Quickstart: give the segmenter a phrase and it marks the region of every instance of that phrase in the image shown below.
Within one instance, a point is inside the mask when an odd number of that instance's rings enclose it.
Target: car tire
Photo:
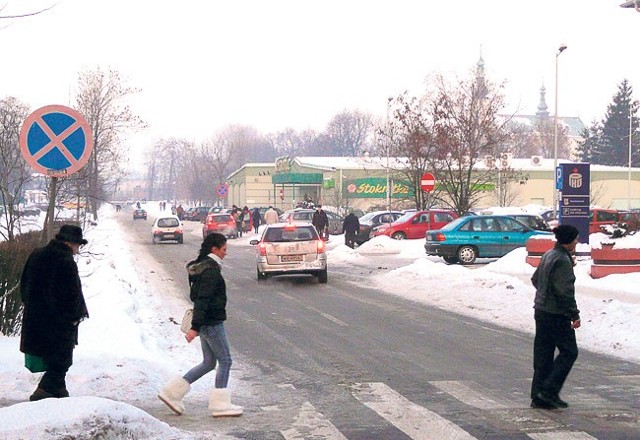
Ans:
[[[267,275],[262,273],[258,270],[257,271],[257,280],[259,281],[263,281],[267,279],[268,277]]]
[[[450,256],[446,256],[442,258],[444,259],[444,261],[448,264],[455,264],[459,263],[459,261],[458,257]]]
[[[320,272],[317,274],[318,282],[323,284],[328,282],[328,273],[326,268],[324,271]]]
[[[406,234],[403,232],[396,232],[392,234],[391,238],[398,240],[403,240],[407,238]]]
[[[466,245],[459,248],[458,253],[458,260],[463,264],[472,264],[476,260],[477,256],[477,251],[475,247]]]

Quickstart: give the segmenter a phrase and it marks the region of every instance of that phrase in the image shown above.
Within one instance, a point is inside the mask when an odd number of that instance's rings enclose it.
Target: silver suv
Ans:
[[[266,280],[269,276],[293,274],[309,274],[317,277],[319,283],[326,283],[328,279],[327,270],[327,264],[326,245],[312,225],[308,224],[292,224],[276,223],[278,224],[267,225],[260,240],[251,240],[250,244],[257,246],[256,258],[257,276],[258,281]]]

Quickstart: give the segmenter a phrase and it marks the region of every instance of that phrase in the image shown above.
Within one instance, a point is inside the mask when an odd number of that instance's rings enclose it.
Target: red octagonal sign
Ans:
[[[424,173],[421,178],[421,187],[423,191],[428,192],[432,191],[435,187],[435,178],[433,174],[429,173]]]

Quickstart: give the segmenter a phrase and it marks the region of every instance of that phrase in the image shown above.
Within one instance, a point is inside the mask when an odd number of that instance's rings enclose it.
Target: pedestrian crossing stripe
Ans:
[[[330,422],[307,401],[301,407],[300,411],[295,420],[292,427],[280,432],[285,440],[302,440],[314,438],[314,439],[337,440],[348,440],[345,436]]]
[[[429,383],[439,389],[460,401],[468,405],[479,409],[490,410],[502,409],[516,407],[515,403],[511,402],[505,403],[497,402],[486,395],[489,393],[482,393],[475,390],[463,382],[457,381],[430,381]]]
[[[415,440],[445,439],[452,440],[470,440],[475,438],[454,423],[437,414],[423,407],[413,403],[383,383],[366,383],[362,384],[353,384],[352,393],[356,399],[360,401],[396,427]]]
[[[553,431],[555,432],[535,433],[531,433],[527,435],[535,440],[598,440],[597,438],[583,432],[573,432],[565,431],[567,432]]]

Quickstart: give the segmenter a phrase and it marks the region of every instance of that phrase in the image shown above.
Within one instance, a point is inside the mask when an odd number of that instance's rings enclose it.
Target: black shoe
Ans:
[[[34,393],[30,396],[29,400],[32,401],[38,401],[43,399],[50,398],[54,397],[54,395],[40,388],[37,388]]]
[[[533,401],[538,401],[536,402],[541,403],[547,407],[547,408],[544,409],[555,409],[559,408],[559,406],[555,396],[551,397],[546,394],[542,392],[539,392],[533,400],[532,402],[533,404]]]
[[[538,398],[534,398],[533,400],[532,398],[531,405],[530,403],[531,408],[542,409],[551,410],[556,409],[556,407],[545,403],[539,399]]]
[[[556,405],[560,408],[568,408],[569,404],[565,401],[561,399],[557,394],[555,397],[555,401]]]
[[[53,397],[60,398],[64,398],[69,397],[69,393],[67,389],[65,388],[59,388],[61,389],[57,389],[53,394]]]

